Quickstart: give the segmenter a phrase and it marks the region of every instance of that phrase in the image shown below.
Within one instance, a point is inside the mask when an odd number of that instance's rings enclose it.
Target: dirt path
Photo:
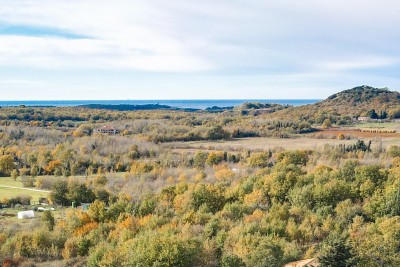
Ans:
[[[0,187],[8,188],[13,189],[30,190],[28,191],[43,192],[48,193],[52,191],[44,190],[36,189],[26,188],[16,187],[10,186],[0,185]]]

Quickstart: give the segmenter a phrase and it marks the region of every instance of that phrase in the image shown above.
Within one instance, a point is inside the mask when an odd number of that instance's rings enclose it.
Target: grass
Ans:
[[[12,178],[8,177],[0,177],[0,185],[3,185],[17,187],[23,187],[23,185],[21,181],[20,182],[19,177],[15,182]]]
[[[0,197],[1,199],[6,198],[10,198],[15,197],[21,195],[28,195],[32,197],[32,202],[38,202],[40,197],[48,197],[49,193],[47,192],[40,192],[23,189],[24,188],[18,189],[2,187],[0,185]]]
[[[50,192],[39,192],[26,189],[38,189],[36,188],[24,188],[20,177],[15,181],[9,177],[0,177],[0,197],[0,201],[4,198],[10,198],[15,197],[21,195],[28,195],[32,197],[32,202],[37,203],[40,197],[48,197]],[[70,178],[74,179],[79,180],[83,182],[87,179],[93,179],[98,175],[92,175],[88,177],[84,176],[73,176]],[[48,175],[50,176],[38,176],[37,179],[42,177],[48,179],[62,179],[61,177]],[[126,173],[116,173],[107,175],[112,175],[116,178],[122,178]],[[13,188],[1,187],[1,186],[6,186],[17,187],[19,188]]]
[[[18,208],[10,208],[0,209],[0,229],[6,230],[31,231],[37,228],[40,220],[44,212],[34,211],[35,217],[31,219],[18,219],[17,214],[19,211],[34,210],[35,206],[31,205],[32,206],[22,206]],[[63,209],[55,208],[57,210],[51,211],[56,221],[60,220],[65,218],[66,211],[71,208],[61,208]],[[2,216],[2,214],[13,215],[11,216]],[[50,209],[50,206],[45,207]]]
[[[27,195],[32,197],[31,201],[34,202],[38,202],[40,197],[48,197],[49,193],[47,192],[40,192],[29,190],[26,189],[36,189],[34,188],[24,188],[22,183],[19,177],[15,182],[12,178],[8,177],[0,177],[0,200],[4,198],[10,198],[15,197],[21,195]],[[13,188],[1,187],[3,186],[20,187],[18,188]]]

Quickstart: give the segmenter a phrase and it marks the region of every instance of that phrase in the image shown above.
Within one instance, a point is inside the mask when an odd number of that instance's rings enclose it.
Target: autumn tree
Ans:
[[[13,156],[8,154],[9,155],[6,155],[0,156],[0,170],[1,174],[5,176],[9,176],[14,168],[15,168],[14,161],[14,160]]]

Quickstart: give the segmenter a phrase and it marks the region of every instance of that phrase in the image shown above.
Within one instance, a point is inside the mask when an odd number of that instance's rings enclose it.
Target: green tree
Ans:
[[[151,267],[155,266],[172,267],[183,267],[192,266],[200,249],[199,243],[193,239],[183,237],[166,233],[164,234],[148,232],[127,242],[124,246],[127,252],[125,266],[136,266]]]
[[[143,216],[142,217],[152,213],[155,209],[157,202],[156,200],[149,195],[150,196],[146,196],[141,202],[138,208],[137,212],[139,216]]]
[[[223,267],[246,267],[246,266],[242,260],[241,258],[236,255],[224,255],[222,258],[220,266]]]
[[[350,230],[350,234],[352,249],[356,258],[356,263],[354,266],[364,267],[365,266],[371,267],[392,266],[400,266],[399,240],[400,234],[400,216],[379,219],[374,223],[364,223],[363,218],[359,216],[355,218]]]
[[[47,210],[43,212],[41,219],[45,224],[50,231],[52,231],[55,225],[55,219],[51,211]]]
[[[105,203],[99,200],[95,200],[90,206],[88,211],[89,215],[94,221],[99,222],[103,222],[106,220],[107,216],[106,206]]]
[[[228,132],[225,131],[222,127],[223,126],[218,125],[211,128],[211,129],[207,131],[206,136],[207,139],[216,140],[227,139],[230,137]]]
[[[90,203],[94,201],[95,200],[95,196],[93,191],[84,184],[77,181],[70,181],[68,184],[68,190],[67,197],[70,201],[74,201],[78,204],[83,203]]]
[[[202,205],[204,205],[212,212],[216,212],[220,210],[221,210],[225,203],[225,199],[221,191],[217,187],[213,185],[208,185],[202,184],[197,186],[193,192],[192,197],[192,206],[194,210],[198,210]]]
[[[330,235],[323,243],[318,257],[318,261],[321,267],[348,267],[353,266],[352,261],[353,254],[351,254],[350,247],[346,244],[346,240],[340,237],[335,235]]]
[[[63,180],[58,180],[53,184],[52,189],[50,195],[50,199],[51,199],[53,203],[65,206],[70,205],[71,202],[70,201],[67,196],[68,192],[68,185],[67,181]]]
[[[205,166],[206,161],[208,156],[208,153],[198,150],[194,155],[193,160],[193,166],[195,166],[197,168],[204,168]]]
[[[378,119],[379,117],[375,110],[376,109],[372,109],[367,112],[367,116],[373,119]]]

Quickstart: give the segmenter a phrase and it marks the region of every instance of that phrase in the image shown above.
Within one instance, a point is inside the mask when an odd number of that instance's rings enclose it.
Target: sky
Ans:
[[[321,99],[339,91],[362,85],[400,90],[400,1],[396,0],[296,0],[142,0],[0,0],[0,100],[14,100],[163,99]]]

